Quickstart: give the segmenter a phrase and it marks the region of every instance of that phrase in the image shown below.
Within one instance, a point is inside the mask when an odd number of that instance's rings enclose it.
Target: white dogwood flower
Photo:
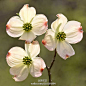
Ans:
[[[51,51],[53,51],[56,47],[56,50],[59,55],[60,56],[64,59],[66,59],[71,56],[75,54],[74,50],[70,44],[74,44],[80,42],[81,41],[83,37],[83,33],[81,23],[77,21],[68,21],[67,23],[67,18],[62,14],[57,14],[58,19],[57,19],[51,24],[51,28],[53,29],[48,29],[46,34],[43,40],[42,41],[42,42],[47,49]]]
[[[41,35],[45,33],[48,27],[47,23],[48,21],[48,20],[45,15],[41,14],[37,14],[36,16],[36,11],[34,7],[28,7],[28,4],[25,4],[21,10],[20,9],[19,16],[15,16],[9,19],[8,23],[7,21],[6,30],[7,34],[12,37],[21,37],[18,39],[22,40],[26,40],[30,42],[34,40],[36,37],[36,35]]]
[[[37,41],[33,41],[33,43],[28,44],[26,41],[25,46],[25,50],[20,47],[14,47],[9,50],[8,53],[6,57],[7,64],[11,67],[10,70],[10,74],[15,76],[12,78],[16,81],[22,81],[26,79],[29,73],[34,77],[40,77],[41,76],[43,71],[46,66],[44,60],[42,58],[38,57],[36,57],[40,52],[40,47],[38,42]]]

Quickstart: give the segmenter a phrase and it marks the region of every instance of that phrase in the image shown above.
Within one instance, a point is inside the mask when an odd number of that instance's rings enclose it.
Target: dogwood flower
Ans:
[[[67,18],[62,14],[57,14],[58,19],[55,20],[51,25],[51,29],[48,29],[46,34],[43,40],[42,41],[42,42],[44,45],[48,50],[53,51],[56,47],[56,50],[60,57],[63,57],[61,58],[66,59],[71,56],[75,54],[75,52],[71,45],[69,44],[74,44],[80,42],[82,40],[83,36],[83,32],[82,27],[80,22],[76,21],[68,21],[67,23]]]
[[[19,16],[15,16],[9,19],[8,23],[7,21],[6,30],[7,34],[12,37],[21,37],[18,39],[22,40],[26,40],[30,42],[34,40],[36,37],[36,35],[41,35],[45,33],[47,29],[48,24],[47,26],[47,24],[48,20],[45,15],[41,14],[37,14],[36,16],[36,11],[34,7],[28,7],[28,4],[25,4],[21,10],[20,9]]]
[[[14,47],[9,50],[8,53],[6,57],[7,64],[11,67],[10,70],[10,74],[15,76],[12,78],[16,81],[22,81],[26,79],[29,73],[34,77],[40,77],[41,76],[43,71],[46,66],[44,60],[42,58],[38,57],[35,57],[39,54],[40,50],[40,47],[38,42],[37,41],[33,41],[33,43],[28,44],[28,42],[25,43],[25,50],[20,47]]]

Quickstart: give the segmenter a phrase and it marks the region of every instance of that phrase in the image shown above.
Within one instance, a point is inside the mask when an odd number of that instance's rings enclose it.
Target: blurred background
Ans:
[[[42,13],[40,14],[45,14],[49,20],[48,25],[49,23],[49,28],[51,28],[51,23],[57,18],[56,15],[58,13],[63,13],[68,19],[69,20],[74,20],[78,21],[82,23],[82,25],[84,32],[84,37],[82,41],[74,45],[72,45],[76,53],[75,55],[65,61],[60,57],[59,57],[57,53],[55,64],[54,62],[54,64],[51,71],[52,75],[52,81],[57,84],[54,86],[86,86],[86,35],[86,0],[0,0],[0,86],[35,86],[30,84],[32,83],[36,83],[41,79],[47,79],[48,82],[48,77],[47,70],[45,69],[42,76],[38,78],[35,78],[33,77],[29,74],[28,78],[24,81],[22,82],[16,82],[11,78],[14,77],[10,75],[9,71],[10,67],[7,65],[6,60],[6,55],[8,51],[11,47],[18,46],[25,48],[24,47],[24,41],[17,40],[19,39],[17,38],[12,38],[7,35],[6,30],[6,24],[9,19],[10,18],[18,13],[23,6],[25,4],[29,4],[29,6],[32,6],[36,8],[37,12],[37,14]],[[44,37],[44,35],[41,36],[36,38],[39,42],[41,46],[41,50],[40,55],[45,61],[48,66],[49,66],[53,57],[54,53],[49,51],[43,46],[41,42]],[[47,86],[49,85],[44,85]]]

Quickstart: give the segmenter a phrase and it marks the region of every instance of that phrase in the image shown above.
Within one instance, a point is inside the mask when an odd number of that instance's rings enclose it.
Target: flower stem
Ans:
[[[51,81],[52,83],[51,76],[51,69],[55,61],[56,54],[56,50],[55,48],[55,53],[52,61],[50,67],[46,66],[48,72],[49,80],[49,86],[51,86]]]

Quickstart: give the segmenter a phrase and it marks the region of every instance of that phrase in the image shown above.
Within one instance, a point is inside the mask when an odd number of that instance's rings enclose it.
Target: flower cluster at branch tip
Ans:
[[[43,14],[37,14],[36,16],[36,11],[34,7],[28,7],[28,4],[25,4],[21,10],[20,9],[19,16],[15,16],[9,19],[8,23],[7,21],[6,30],[7,34],[12,37],[21,37],[18,39],[22,40],[26,40],[30,42],[32,42],[36,37],[37,34],[38,36],[44,34],[48,28],[48,23],[47,25],[48,20],[46,16]]]
[[[80,42],[82,40],[83,36],[83,32],[82,27],[80,22],[76,21],[68,21],[66,17],[62,14],[58,14],[57,17],[59,18],[55,20],[51,25],[51,29],[48,29],[44,38],[42,41],[43,44],[48,50],[53,51],[56,47],[56,50],[59,55],[60,56],[64,59],[66,59],[75,54],[75,52],[71,45],[69,44],[74,44]]]
[[[36,57],[40,52],[40,46],[38,42],[39,41],[34,41],[34,43],[27,44],[27,41],[25,44],[25,50],[20,47],[14,47],[10,49],[6,57],[7,62],[10,67],[11,67],[10,71],[11,75],[14,75],[13,79],[16,81],[22,81],[26,79],[30,71],[30,74],[34,77],[40,77],[41,76],[43,71],[46,66],[44,60],[42,58],[38,57]]]

